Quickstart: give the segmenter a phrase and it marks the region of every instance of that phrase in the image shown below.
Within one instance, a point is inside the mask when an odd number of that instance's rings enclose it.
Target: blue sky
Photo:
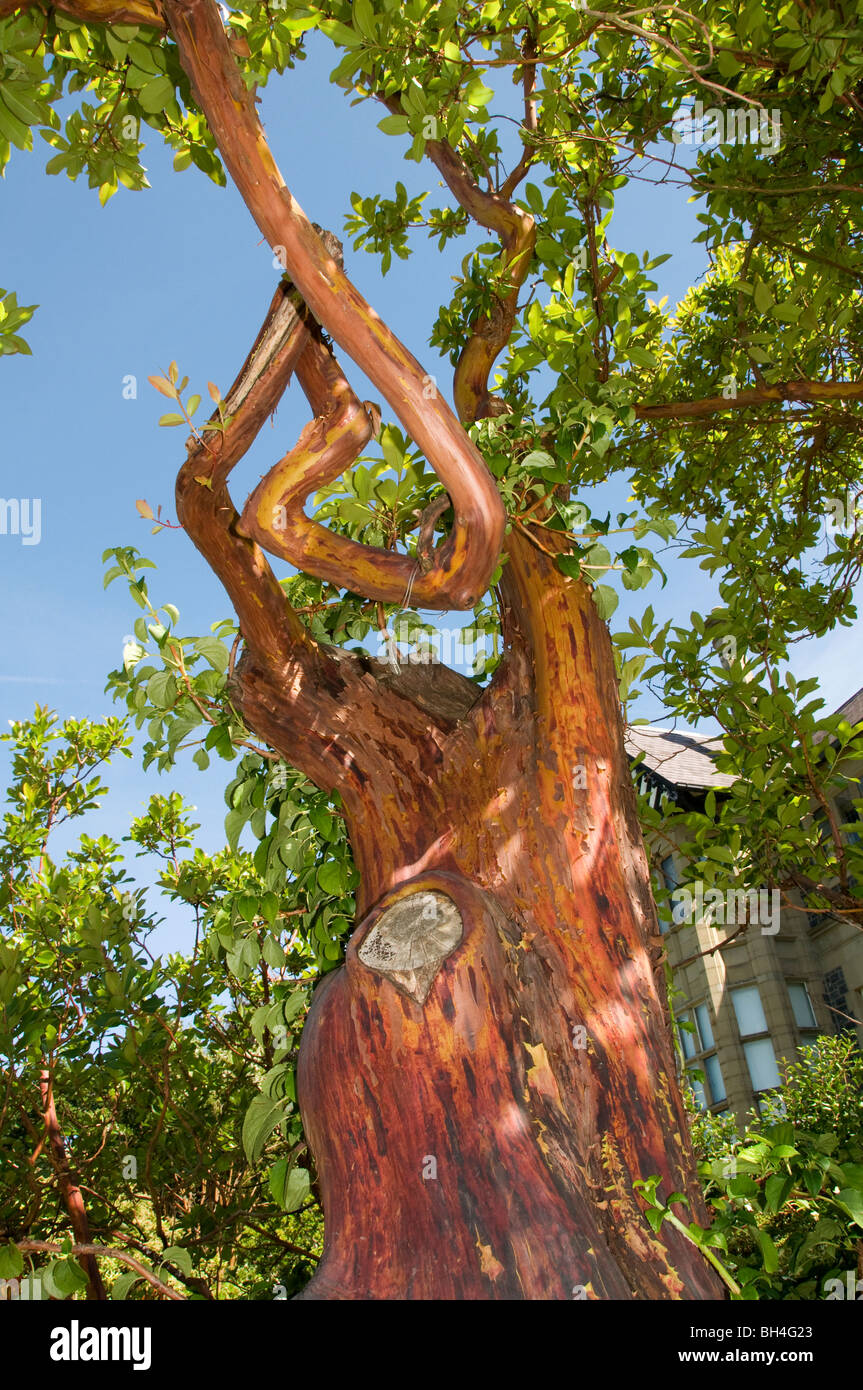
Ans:
[[[141,496],[173,518],[173,480],[183,456],[184,431],[157,427],[164,406],[146,379],[175,359],[195,390],[212,380],[226,391],[257,333],[279,275],[250,217],[233,188],[219,189],[194,169],[175,175],[170,156],[153,137],[145,156],[152,188],[138,194],[122,190],[102,209],[94,190],[42,172],[50,150],[39,141],[32,156],[15,151],[0,192],[0,283],[40,309],[24,330],[34,356],[3,358],[0,367],[5,450],[0,471],[0,496],[42,499],[42,536],[39,545],[24,546],[19,536],[0,536],[0,583],[4,597],[4,639],[0,656],[0,727],[45,703],[65,717],[120,713],[102,690],[137,613],[120,582],[103,593],[101,553],[108,546],[132,544],[159,564],[150,581],[152,597],[179,606],[182,633],[204,633],[230,609],[218,582],[181,531],[152,535],[134,508]],[[341,234],[351,192],[389,194],[400,178],[411,195],[431,187],[429,204],[449,202],[433,169],[403,160],[404,142],[376,130],[381,111],[368,103],[352,107],[346,94],[328,82],[333,49],[314,35],[309,60],[265,88],[261,107],[272,147],[292,191],[311,218]],[[442,256],[420,231],[413,256],[381,278],[378,258],[346,248],[348,272],[379,312],[447,390],[452,370],[427,347],[428,334],[468,243],[457,240]],[[673,255],[656,273],[662,294],[674,303],[705,269],[704,249],[693,244],[696,209],[679,190],[635,183],[621,196],[611,231],[611,243],[621,249]],[[202,844],[210,850],[224,845],[222,794],[230,766],[219,762],[203,775],[189,761],[162,778],[122,759],[108,771],[111,795],[86,828],[121,836],[154,791],[180,790],[198,809]],[[831,708],[857,688],[850,655],[860,638],[860,625],[795,649],[795,674],[818,674]],[[709,608],[713,601],[707,583],[692,563],[672,563],[668,587],[625,597],[612,623],[652,602],[658,615],[686,622],[692,607]],[[303,396],[292,386],[274,420],[234,476],[238,501],[296,438],[308,415]],[[375,393],[356,370],[350,371],[361,398]],[[123,399],[127,376],[137,377],[137,400]],[[632,713],[655,719],[658,708],[648,699]],[[612,505],[625,502],[626,490],[616,483]]]

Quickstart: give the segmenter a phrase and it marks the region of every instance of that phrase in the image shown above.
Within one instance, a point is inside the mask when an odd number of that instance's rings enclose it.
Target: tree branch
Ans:
[[[505,292],[499,296],[491,313],[482,315],[472,327],[471,335],[460,356],[454,378],[453,393],[458,417],[466,423],[504,412],[503,402],[488,393],[488,379],[494,362],[509,340],[516,317],[520,289],[528,273],[536,238],[536,229],[533,217],[510,202],[511,194],[528,169],[527,151],[499,194],[483,191],[457,151],[445,140],[428,139],[424,151],[438,169],[456,200],[474,221],[499,235],[502,245],[500,273]],[[532,113],[533,129],[536,123],[535,105],[532,100],[535,67],[526,69],[525,82],[526,112]],[[380,97],[383,104],[394,114],[404,114],[398,96]]]
[[[81,0],[77,3],[71,3],[66,0],[56,0],[51,7],[68,14],[84,23],[96,23],[142,25],[165,31],[167,26],[160,0],[129,0],[125,3],[118,3],[114,0]],[[35,8],[34,4],[15,0],[0,0],[0,20],[16,12]]]
[[[70,1250],[65,1250],[59,1243],[28,1239],[16,1242],[17,1247],[22,1253],[41,1252],[72,1255],[81,1258],[82,1265],[98,1256],[113,1259],[128,1266],[168,1298],[175,1301],[187,1301],[184,1295],[180,1294],[162,1281],[139,1261],[122,1251],[89,1242],[74,1244]]]
[[[82,1250],[90,1240],[89,1224],[86,1209],[80,1188],[71,1171],[64,1137],[57,1116],[53,1093],[53,1083],[50,1070],[42,1069],[39,1081],[43,1115],[52,1163],[56,1172],[61,1196],[69,1217],[77,1241]],[[82,1265],[88,1277],[88,1299],[102,1301],[108,1299],[94,1255],[85,1251]]]
[[[415,586],[415,601],[430,608],[471,607],[485,590],[499,556],[506,516],[498,490],[480,455],[430,381],[420,365],[378,317],[341,270],[286,187],[267,144],[254,103],[241,80],[215,0],[164,0],[164,8],[184,66],[227,168],[265,237],[280,255],[292,280],[317,320],[360,366],[384,395],[454,501],[454,530],[435,555],[435,565]],[[404,594],[393,589],[387,591],[389,601],[402,601]]]
[[[223,417],[216,411],[200,435],[187,441],[188,458],[178,474],[176,489],[177,517],[223,583],[235,607],[246,644],[282,664],[313,645],[302,623],[290,608],[279,584],[258,545],[237,533],[238,516],[226,487],[229,474],[250,446],[281,397],[306,341],[299,294],[280,284],[252,349],[222,405],[229,422],[221,432],[217,431]]]
[[[790,382],[759,386],[738,393],[735,397],[727,399],[721,396],[692,401],[679,401],[659,405],[635,406],[635,413],[639,419],[671,418],[676,419],[696,418],[723,411],[734,410],[764,402],[781,401],[815,402],[837,400],[852,400],[863,398],[863,382],[814,382],[807,380],[795,380]]]

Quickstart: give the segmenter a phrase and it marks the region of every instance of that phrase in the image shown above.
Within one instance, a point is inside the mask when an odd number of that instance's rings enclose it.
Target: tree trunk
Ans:
[[[193,443],[177,483],[178,515],[235,602],[245,644],[231,693],[250,727],[322,788],[340,791],[361,879],[360,920],[340,969],[317,992],[301,1043],[298,1082],[302,1114],[319,1173],[326,1223],[325,1255],[307,1298],[693,1298],[719,1296],[722,1288],[695,1248],[672,1229],[653,1235],[632,1185],[636,1177],[661,1176],[665,1190],[689,1193],[696,1217],[703,1216],[674,1070],[657,924],[623,741],[611,644],[585,585],[565,578],[525,523],[513,530],[501,593],[506,660],[485,692],[442,666],[401,671],[314,642],[290,607],[259,545],[341,588],[401,606],[470,608],[488,588],[506,522],[502,501],[479,452],[416,361],[368,305],[290,194],[269,150],[253,99],[240,77],[214,0],[161,0],[182,63],[232,178],[272,248],[277,246],[295,288],[278,290],[256,344],[225,401],[227,424]],[[302,516],[303,499],[344,468],[342,436],[368,437],[358,403],[315,322],[368,374],[426,458],[452,503],[453,527],[435,551],[420,557],[360,545]],[[507,285],[496,314],[475,321],[457,371],[460,416],[466,421],[494,412],[486,387],[489,368],[510,334],[535,235],[533,219],[509,201],[528,164],[522,160],[499,194],[485,194],[453,148],[430,140],[430,153],[465,211],[500,236]],[[276,405],[295,369],[315,417],[239,517],[228,494],[228,475]],[[536,119],[529,75],[524,96]]]
[[[414,667],[390,681],[389,697],[363,712],[361,727],[343,717],[345,749],[338,779],[361,880],[360,920],[343,968],[328,976],[316,993],[300,1049],[298,1091],[306,1133],[316,1160],[326,1219],[325,1257],[303,1298],[411,1299],[712,1298],[722,1287],[693,1246],[668,1228],[657,1237],[644,1220],[632,1179],[661,1174],[665,1192],[686,1191],[703,1217],[674,1068],[658,930],[623,739],[610,641],[585,585],[564,578],[544,554],[520,536],[511,542],[502,590],[508,658],[492,684],[469,708],[470,683],[438,693],[446,678],[439,667]],[[246,717],[280,746],[276,702],[248,696]],[[446,710],[420,739],[405,712],[420,700]]]

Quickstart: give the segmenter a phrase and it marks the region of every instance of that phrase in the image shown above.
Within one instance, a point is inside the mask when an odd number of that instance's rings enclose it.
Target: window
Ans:
[[[660,870],[665,888],[672,893],[679,886],[680,880],[675,861],[675,856],[671,854],[661,861]],[[659,915],[660,930],[662,934],[668,933],[673,919],[669,918],[670,908],[664,906]]]
[[[693,1091],[699,1108],[705,1110],[718,1105],[726,1099],[726,1091],[719,1061],[717,1057],[709,1009],[705,1002],[681,1013],[679,1020],[678,1032],[685,1061],[686,1078]],[[703,1073],[704,1080],[699,1079],[695,1072]]]
[[[667,889],[672,893],[680,884],[680,880],[675,861],[675,857],[672,853],[661,862],[661,870],[664,882]]]
[[[757,1093],[781,1085],[781,1080],[759,992],[757,986],[748,986],[730,991],[753,1090]]]
[[[801,1030],[817,1030],[817,1024],[808,991],[805,984],[789,982],[788,988],[796,1025]]]
[[[753,1090],[757,1092],[770,1089],[781,1084],[781,1078],[779,1074],[772,1043],[769,1037],[767,1038],[743,1042],[743,1048],[752,1082]]]
[[[766,1019],[757,987],[751,986],[732,991],[732,999],[741,1038],[750,1035],[768,1032]]]

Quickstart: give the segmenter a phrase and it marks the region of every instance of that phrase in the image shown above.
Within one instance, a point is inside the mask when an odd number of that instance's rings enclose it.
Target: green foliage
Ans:
[[[734,1299],[801,1300],[836,1296],[836,1279],[844,1290],[848,1271],[855,1271],[863,1223],[863,1061],[851,1036],[838,1034],[799,1048],[799,1059],[786,1065],[782,1089],[769,1095],[766,1114],[751,1113],[749,1124],[741,1139],[729,1117],[704,1115],[693,1119],[692,1130],[704,1191],[713,1219],[707,1229],[680,1216],[687,1202],[678,1193],[662,1199],[657,1178],[638,1185],[647,1205],[646,1214],[655,1230],[667,1219],[698,1246],[724,1279]]]
[[[304,807],[294,773],[284,794],[295,798],[291,822],[296,832],[317,837],[297,873],[281,872],[279,893],[268,888],[253,856],[235,847],[210,856],[194,844],[195,827],[178,793],[155,797],[130,828],[127,844],[155,865],[157,889],[187,914],[188,947],[164,957],[148,944],[158,920],[124,865],[122,848],[108,836],[81,834],[59,863],[50,856],[51,840],[59,827],[97,811],[106,789],[99,772],[113,756],[129,754],[131,738],[123,721],[58,720],[38,708],[33,720],[17,722],[3,739],[13,747],[13,778],[0,840],[0,1065],[7,1102],[0,1117],[4,1162],[0,1179],[0,1266],[10,1278],[22,1273],[16,1241],[69,1239],[68,1219],[43,1142],[43,1078],[48,1075],[65,1144],[86,1188],[93,1240],[141,1259],[147,1270],[195,1297],[271,1297],[272,1285],[301,1288],[320,1253],[321,1217],[313,1194],[296,1102],[294,1071],[297,1046],[313,983],[340,950],[338,931],[348,923],[331,909],[332,876],[321,889],[322,866],[334,863],[346,882],[350,871],[334,850],[342,838],[335,815],[323,811],[319,793]],[[56,1298],[79,1297],[86,1280],[74,1258],[50,1258],[38,1269],[45,1291]],[[113,1297],[150,1297],[154,1286],[118,1261],[102,1260]],[[232,789],[265,788],[259,757],[241,767]]]
[[[775,1110],[775,1118],[785,1118],[798,1130],[835,1134],[838,1153],[856,1153],[863,1144],[863,1061],[852,1034],[843,1033],[833,1037],[825,1036],[798,1049],[799,1058],[783,1066],[783,1086],[780,1092],[765,1096],[768,1117]]]
[[[25,340],[17,333],[17,329],[30,320],[38,306],[34,305],[28,306],[18,305],[16,292],[6,292],[0,288],[0,356],[18,353],[30,355],[31,349]]]
[[[842,386],[863,380],[859,6],[710,2],[696,14],[670,6],[586,11],[567,0],[427,4],[427,0],[330,0],[315,4],[250,2],[229,12],[242,78],[259,86],[303,59],[306,34],[320,31],[337,49],[332,81],[356,100],[378,103],[380,132],[420,166],[433,139],[449,141],[469,182],[500,193],[508,170],[527,170],[511,195],[536,221],[537,239],[510,339],[490,383],[506,408],[469,431],[498,484],[511,524],[565,546],[560,571],[590,581],[603,618],[662,571],[656,546],[700,567],[716,590],[713,609],[659,623],[651,605],[614,636],[622,702],[637,699],[639,680],[685,726],[719,721],[728,786],[701,809],[641,807],[646,832],[674,837],[708,887],[739,880],[779,887],[784,901],[860,924],[863,796],[849,769],[863,757],[863,735],[824,713],[816,682],[791,675],[794,644],[853,623],[863,556],[860,399]],[[116,844],[87,836],[55,867],[45,848],[55,825],[89,812],[103,791],[96,767],[129,749],[126,726],[69,721],[58,733],[45,711],[15,728],[15,782],[5,823],[0,1055],[16,1062],[9,1188],[1,1186],[9,1231],[37,1227],[49,1178],[27,1174],[38,1107],[36,1069],[51,1059],[61,1106],[83,1136],[122,1124],[142,1138],[147,1177],[133,1201],[88,1139],[99,1229],[123,1213],[124,1232],[151,1254],[192,1244],[217,1282],[233,1226],[264,1204],[280,1221],[307,1209],[291,1058],[313,979],[339,962],[356,884],[339,807],[252,739],[230,696],[240,637],[231,619],[198,636],[181,634],[176,607],[151,603],[142,556],[129,547],[110,551],[106,584],[124,578],[140,613],[109,686],[145,737],[144,764],[168,772],[186,750],[203,769],[214,754],[231,765],[224,853],[204,855],[175,797],[155,797],[130,840],[162,863],[160,889],[195,916],[195,950],[166,962],[148,957],[146,895],[129,885]],[[52,148],[47,171],[86,178],[104,204],[119,188],[146,188],[142,136],[149,128],[175,151],[175,164],[223,182],[222,166],[170,40],[140,26],[85,26],[49,7],[0,20],[0,170],[38,134]],[[854,1115],[830,1053],[819,1051],[786,1085],[787,1117],[761,1120],[734,1153],[739,1175],[707,1174],[716,1219],[709,1233],[685,1227],[746,1297],[804,1297],[844,1264],[861,1188]],[[317,519],[350,538],[415,555],[421,515],[440,489],[408,438],[385,424],[372,453],[316,497]],[[696,201],[708,271],[673,310],[657,298],[662,249],[615,245],[617,199],[638,178],[673,178]],[[315,640],[354,646],[383,631],[390,663],[428,648],[429,627],[414,609],[374,604],[300,574],[284,584]],[[397,274],[417,230],[446,245],[471,229],[464,211],[397,184],[394,195],[353,193],[345,225],[355,242]],[[430,332],[430,343],[455,365],[479,316],[495,314],[503,286],[501,246],[477,229]],[[696,100],[719,110],[724,136],[674,159],[684,113]],[[494,653],[476,658],[474,678],[484,681],[499,660],[499,613],[494,593],[480,600],[472,621]],[[173,364],[153,384],[177,405],[161,423],[190,423],[201,400]],[[28,351],[17,331],[33,312],[0,293],[0,353]],[[629,483],[630,509],[604,518],[591,490],[617,472]],[[749,110],[780,121],[775,141],[731,136]],[[536,45],[535,120],[522,122],[526,45]],[[719,1163],[733,1141],[705,1120],[699,1133],[706,1163]],[[685,1222],[652,1187],[646,1189],[653,1221]],[[68,1257],[51,1276],[57,1289],[78,1277]],[[118,1268],[116,1290],[144,1289]],[[258,1288],[246,1266],[232,1288]],[[814,1074],[830,1089],[816,1107]]]

